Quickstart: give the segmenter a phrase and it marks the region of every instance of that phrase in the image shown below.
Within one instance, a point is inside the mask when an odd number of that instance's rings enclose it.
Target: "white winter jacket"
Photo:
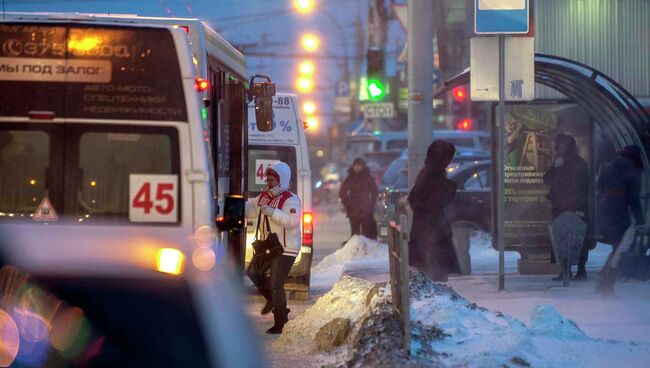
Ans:
[[[285,250],[283,255],[295,257],[299,254],[302,239],[301,234],[301,215],[302,213],[300,200],[297,195],[291,193],[288,189],[291,177],[290,169],[288,165],[282,162],[277,162],[270,167],[277,172],[280,178],[280,184],[276,187],[261,193],[260,195],[247,201],[245,210],[247,218],[258,218],[259,213],[261,206],[267,205],[276,208],[269,220],[270,229],[272,233],[276,233]],[[262,214],[259,226],[258,239],[266,239],[266,226],[264,222],[264,215]],[[280,197],[285,197],[283,205],[279,208],[277,208]]]

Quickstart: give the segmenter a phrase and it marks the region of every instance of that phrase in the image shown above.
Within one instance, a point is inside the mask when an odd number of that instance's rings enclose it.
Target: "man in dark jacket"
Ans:
[[[356,158],[353,163],[352,167],[348,170],[348,175],[342,184],[339,192],[339,196],[345,208],[348,219],[349,218],[351,230],[351,235],[362,235],[370,239],[377,239],[377,225],[374,219],[374,209],[378,194],[377,185],[367,166],[365,161],[361,158]]]
[[[453,243],[451,229],[445,218],[444,209],[454,199],[457,188],[456,183],[446,178],[446,168],[453,158],[455,153],[455,148],[451,143],[441,140],[436,140],[428,148],[424,167],[417,176],[416,181],[408,197],[408,202],[413,211],[413,223],[409,240],[409,264],[427,275],[434,281],[447,281],[448,274],[459,272],[458,262]]]
[[[639,196],[643,163],[641,157],[641,149],[635,145],[625,146],[615,157],[602,167],[597,183],[598,203],[597,207],[598,215],[598,233],[603,237],[603,241],[612,245],[613,249],[601,273],[601,279],[598,284],[598,290],[607,295],[613,294],[615,281],[618,276],[618,261],[620,257],[614,257],[626,231],[631,226],[631,216],[634,220],[635,227],[645,223]]]
[[[588,224],[589,202],[589,169],[587,163],[578,155],[576,141],[572,136],[559,133],[555,139],[555,151],[556,155],[551,166],[544,175],[544,182],[548,185],[549,189],[547,196],[552,206],[551,213],[553,222],[561,213],[566,211],[573,212]],[[581,251],[577,273],[574,279],[581,280],[587,279],[586,265],[591,244],[591,240],[586,235]],[[563,280],[563,272],[553,279],[557,281]]]

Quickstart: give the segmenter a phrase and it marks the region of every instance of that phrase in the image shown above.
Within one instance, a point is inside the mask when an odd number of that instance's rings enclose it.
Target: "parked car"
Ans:
[[[458,186],[458,190],[452,203],[447,207],[445,215],[453,230],[462,229],[480,230],[489,232],[491,217],[491,160],[476,160],[474,161],[454,161],[447,167],[448,178],[456,182]],[[388,232],[385,207],[388,205],[387,201],[389,192],[399,192],[404,199],[408,194],[407,170],[405,161],[392,186],[384,187],[379,197],[382,205],[376,213],[380,240],[386,241]],[[396,166],[387,170],[384,176],[394,174],[392,170],[397,170]]]
[[[390,132],[378,132],[374,134],[364,133],[352,135],[347,138],[343,164],[344,168],[349,167],[356,157],[365,157],[372,159],[374,155],[389,157],[402,153],[408,146],[408,131],[392,131]],[[461,159],[474,160],[479,158],[486,159],[490,157],[490,133],[481,131],[441,130],[433,130],[431,139],[443,139],[453,144],[456,148],[456,159]]]

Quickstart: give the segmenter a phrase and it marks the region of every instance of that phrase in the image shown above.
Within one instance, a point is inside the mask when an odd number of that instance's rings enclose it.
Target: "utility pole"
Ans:
[[[407,70],[409,97],[408,116],[408,144],[409,148],[408,167],[408,183],[410,188],[414,185],[417,174],[423,167],[427,146],[431,140],[433,116],[433,68],[434,64],[433,53],[433,0],[408,0],[408,32],[407,37],[408,51]]]
[[[361,8],[360,1],[356,1],[357,9],[357,13],[355,23],[355,41],[354,64],[352,78],[350,82],[351,106],[351,122],[355,121],[358,116],[359,108],[359,81],[361,73],[361,64],[362,60],[361,56],[365,50],[365,46],[363,28],[363,24],[361,14]]]

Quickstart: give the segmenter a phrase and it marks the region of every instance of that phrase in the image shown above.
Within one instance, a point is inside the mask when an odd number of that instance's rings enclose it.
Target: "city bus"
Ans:
[[[224,214],[226,196],[244,196],[246,175],[247,107],[249,100],[255,100],[258,130],[270,129],[272,96],[275,88],[272,82],[257,83],[248,77],[244,56],[207,25],[196,19],[171,19],[130,15],[6,13],[0,23],[0,183],[0,226],[11,226],[13,231],[29,233],[31,228],[47,226],[51,243],[70,238],[65,235],[74,233],[89,247],[103,248],[108,244],[174,248],[184,251],[187,269],[207,268],[226,253],[243,259],[244,235],[240,230],[215,235],[217,219]]]

